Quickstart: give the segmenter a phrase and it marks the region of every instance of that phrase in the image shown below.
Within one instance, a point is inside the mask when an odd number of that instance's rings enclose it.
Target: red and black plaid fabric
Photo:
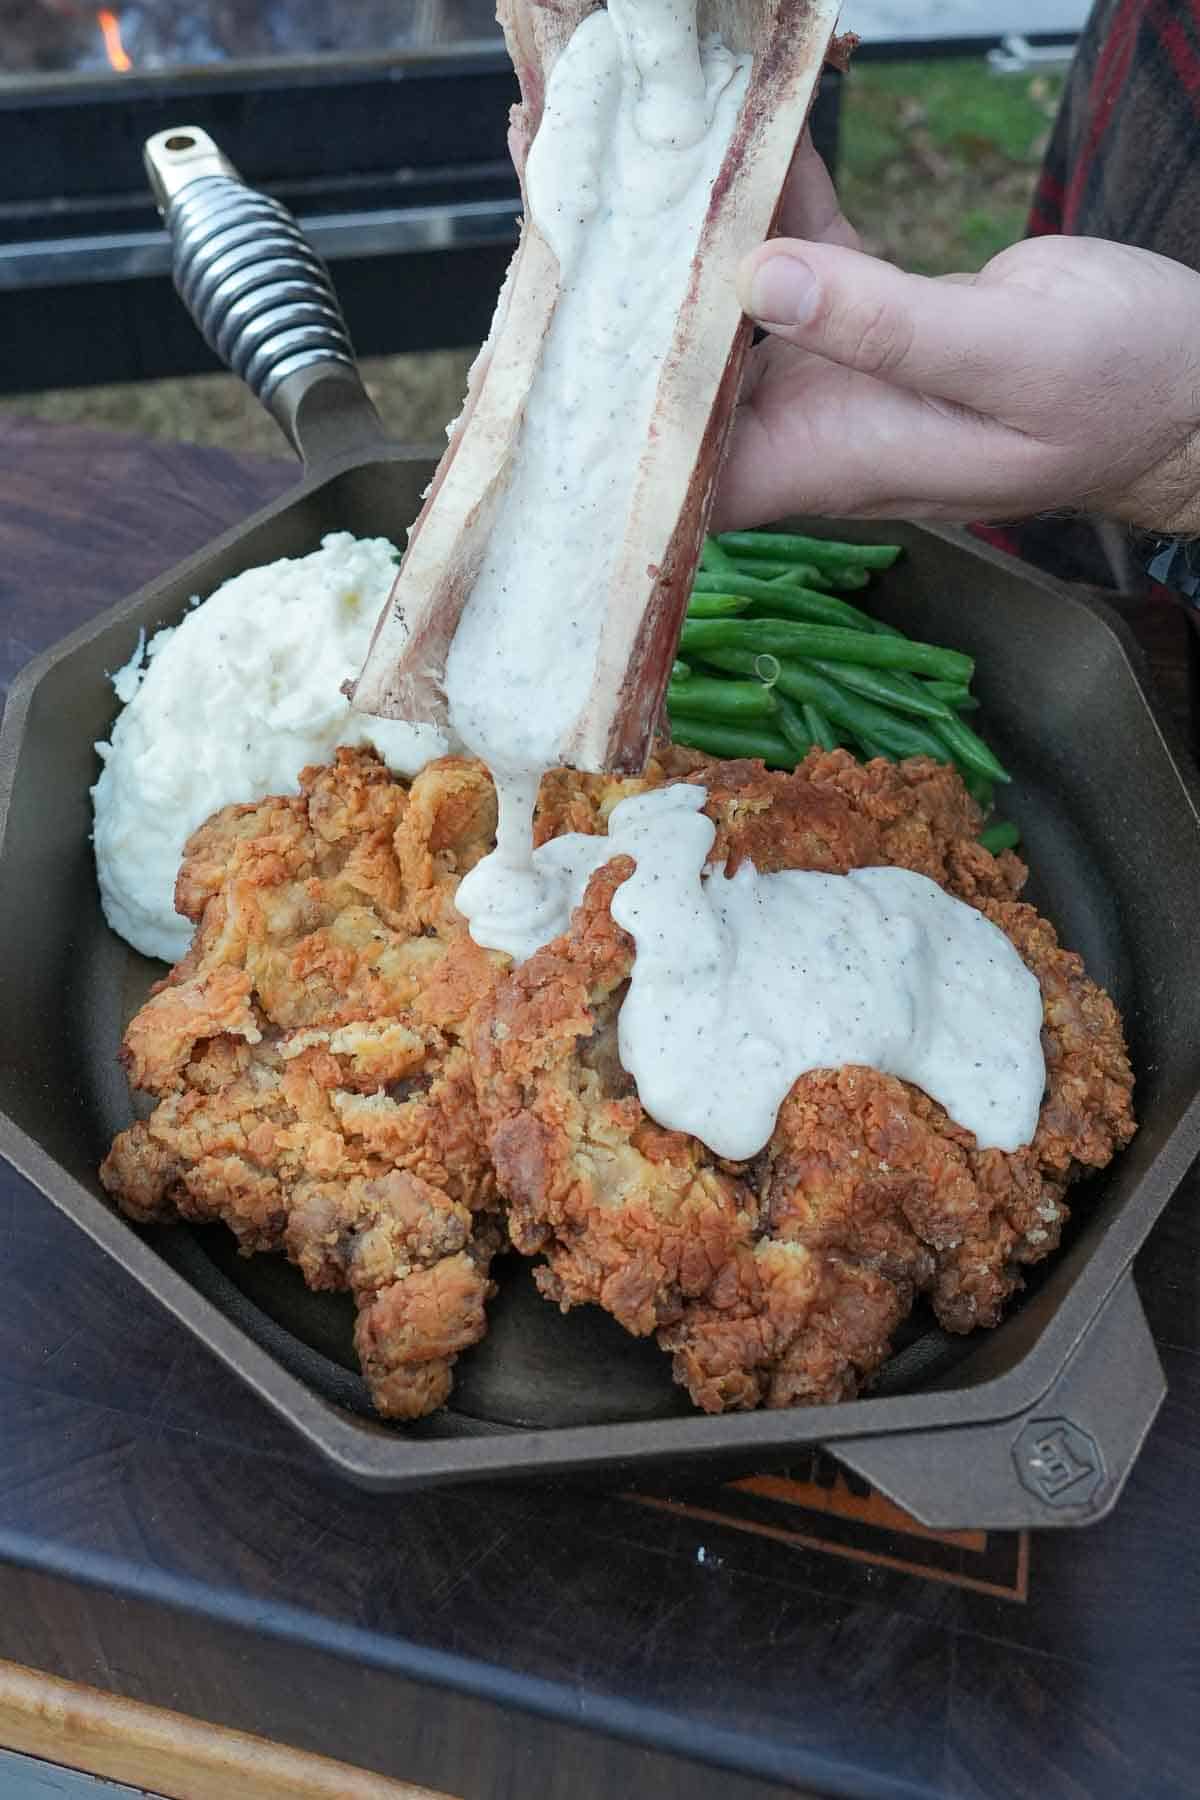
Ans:
[[[1031,212],[1029,232],[1097,236],[1150,249],[1200,269],[1200,0],[1097,0],[1074,61]]]
[[[1032,207],[1029,234],[1092,235],[1153,250],[1200,270],[1200,0],[1096,0],[1073,62]],[[1012,529],[981,531],[992,541],[1064,577],[1112,585],[1112,569],[1092,527],[1084,520],[1034,520]]]

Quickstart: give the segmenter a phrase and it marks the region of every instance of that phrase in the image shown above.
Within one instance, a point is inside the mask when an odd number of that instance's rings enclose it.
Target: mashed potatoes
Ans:
[[[411,774],[447,748],[435,728],[376,719],[352,712],[339,689],[365,659],[370,635],[396,575],[396,551],[386,539],[359,540],[337,532],[307,557],[283,560],[233,577],[175,627],[158,631],[112,679],[123,706],[108,742],[96,746],[105,767],[93,791],[95,852],[104,913],[111,927],[143,954],[175,962],[188,948],[192,926],[174,912],[173,891],[184,844],[191,832],[221,806],[297,790],[298,772],[307,764],[329,762],[336,746],[372,744],[397,773]]]

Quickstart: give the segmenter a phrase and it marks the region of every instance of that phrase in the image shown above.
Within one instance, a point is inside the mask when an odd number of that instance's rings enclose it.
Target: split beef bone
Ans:
[[[564,760],[582,769],[636,772],[643,768],[657,722],[739,387],[750,330],[736,300],[733,274],[742,256],[768,236],[832,38],[839,0],[700,0],[700,31],[718,30],[729,49],[754,55],[747,90],[692,257],[686,295],[660,375],[650,436],[628,445],[639,472],[619,556],[598,603],[605,615],[590,695],[564,749]],[[523,402],[534,376],[559,293],[558,261],[527,207],[523,232],[500,295],[490,334],[470,375],[467,398],[412,532],[401,569],[352,695],[356,708],[376,715],[442,723],[447,715],[441,681],[449,644],[469,594],[513,460],[519,455]],[[510,123],[509,147],[524,189],[525,158],[538,128],[549,72],[593,0],[501,0],[500,17],[523,94]]]

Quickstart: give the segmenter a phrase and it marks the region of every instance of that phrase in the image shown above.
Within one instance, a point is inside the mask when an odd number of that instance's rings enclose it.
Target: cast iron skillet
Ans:
[[[487,1478],[580,1474],[607,1481],[761,1470],[821,1442],[928,1524],[946,1528],[1090,1523],[1112,1506],[1164,1393],[1162,1376],[1128,1270],[1131,1258],[1200,1146],[1200,944],[1172,923],[1190,916],[1200,883],[1200,840],[1192,798],[1139,683],[1120,626],[1102,609],[955,534],[892,524],[853,532],[903,542],[908,553],[877,592],[879,609],[919,637],[960,645],[977,656],[988,731],[1016,776],[1010,802],[1038,877],[1033,897],[1123,1008],[1138,1080],[1139,1137],[1107,1172],[1073,1193],[1074,1221],[1062,1252],[1032,1276],[1025,1297],[998,1331],[952,1340],[919,1316],[870,1397],[832,1407],[702,1418],[671,1384],[667,1360],[594,1308],[564,1318],[535,1294],[526,1263],[506,1259],[486,1341],[460,1360],[449,1408],[414,1427],[387,1426],[372,1416],[350,1350],[351,1305],[340,1297],[311,1295],[281,1258],[238,1259],[223,1228],[135,1231],[106,1202],[95,1169],[132,1105],[115,1057],[123,1025],[159,971],[108,932],[98,906],[89,836],[95,741],[108,734],[116,704],[106,673],[126,662],[139,631],[178,620],[190,600],[247,567],[311,551],[329,529],[402,539],[433,468],[431,458],[389,443],[359,380],[329,278],[282,207],[246,190],[201,132],[184,128],[151,139],[147,155],[174,242],[176,283],[208,339],[269,407],[306,463],[298,489],[34,662],[14,685],[0,738],[0,1150],[350,1479],[381,1489]]]

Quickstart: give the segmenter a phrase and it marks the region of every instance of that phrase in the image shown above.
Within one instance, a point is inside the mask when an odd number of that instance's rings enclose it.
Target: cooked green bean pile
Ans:
[[[673,740],[716,756],[758,758],[772,768],[793,769],[815,744],[829,750],[841,744],[865,759],[924,755],[955,765],[985,814],[992,806],[994,784],[1011,780],[994,752],[963,718],[979,706],[971,691],[974,661],[961,652],[915,641],[840,596],[863,589],[874,571],[888,569],[900,554],[900,546],[850,544],[774,532],[732,532],[706,540],[667,694]],[[996,852],[1020,841],[1016,826],[998,821],[981,832],[981,843]]]

